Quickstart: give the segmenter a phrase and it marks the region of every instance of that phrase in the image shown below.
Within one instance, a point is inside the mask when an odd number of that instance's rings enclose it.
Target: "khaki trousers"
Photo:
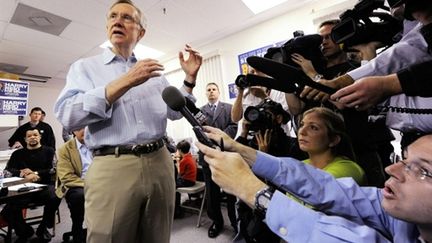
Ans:
[[[88,229],[87,238],[87,243],[153,243],[169,243],[174,210],[175,186],[173,164],[169,151],[165,147],[149,154],[144,154],[139,157],[132,155],[121,155],[117,158],[113,155],[95,157],[86,175],[85,184],[85,218]]]

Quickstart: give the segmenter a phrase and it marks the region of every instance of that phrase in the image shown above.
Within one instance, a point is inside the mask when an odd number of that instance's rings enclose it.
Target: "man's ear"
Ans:
[[[138,38],[137,43],[139,42],[141,38],[145,35],[145,31],[146,33],[145,29],[141,28]]]
[[[333,138],[332,142],[329,144],[329,147],[334,147],[340,143],[341,139],[340,135],[335,135]]]

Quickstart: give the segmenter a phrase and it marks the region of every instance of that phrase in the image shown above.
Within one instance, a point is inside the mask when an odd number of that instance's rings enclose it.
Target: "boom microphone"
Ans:
[[[255,56],[247,57],[247,63],[254,68],[274,78],[281,85],[293,85],[291,84],[283,84],[287,82],[292,82],[296,83],[296,86],[301,87],[308,86],[323,92],[330,94],[336,93],[336,90],[328,86],[319,83],[314,81],[307,76],[301,69],[269,59]],[[273,89],[280,90],[275,88]],[[267,85],[263,85],[267,87]]]
[[[195,134],[198,140],[202,143],[210,147],[216,148],[218,145],[206,136],[202,127],[200,123],[186,106],[187,102],[186,99],[181,92],[177,88],[173,86],[169,86],[164,89],[162,93],[162,97],[165,102],[172,110],[180,112],[192,126]]]
[[[251,74],[247,74],[245,77],[246,79],[250,84],[250,86],[262,86],[287,93],[291,93],[295,92],[299,88],[296,83],[292,82],[283,82],[272,78],[259,76]]]

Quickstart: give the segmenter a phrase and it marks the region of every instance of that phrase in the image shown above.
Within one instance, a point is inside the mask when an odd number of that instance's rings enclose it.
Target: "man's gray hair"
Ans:
[[[128,4],[134,7],[137,11],[139,18],[139,23],[142,28],[145,29],[147,28],[147,20],[140,9],[130,0],[117,0],[111,5],[110,9],[112,9],[115,5],[125,3],[123,4]]]

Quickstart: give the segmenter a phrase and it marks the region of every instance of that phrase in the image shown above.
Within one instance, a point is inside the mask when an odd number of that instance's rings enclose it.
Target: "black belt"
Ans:
[[[118,157],[122,154],[133,154],[137,156],[139,156],[142,154],[146,154],[154,152],[158,150],[164,146],[164,139],[162,138],[156,141],[145,144],[132,145],[116,146],[105,146],[101,148],[93,150],[93,156],[115,155]]]

